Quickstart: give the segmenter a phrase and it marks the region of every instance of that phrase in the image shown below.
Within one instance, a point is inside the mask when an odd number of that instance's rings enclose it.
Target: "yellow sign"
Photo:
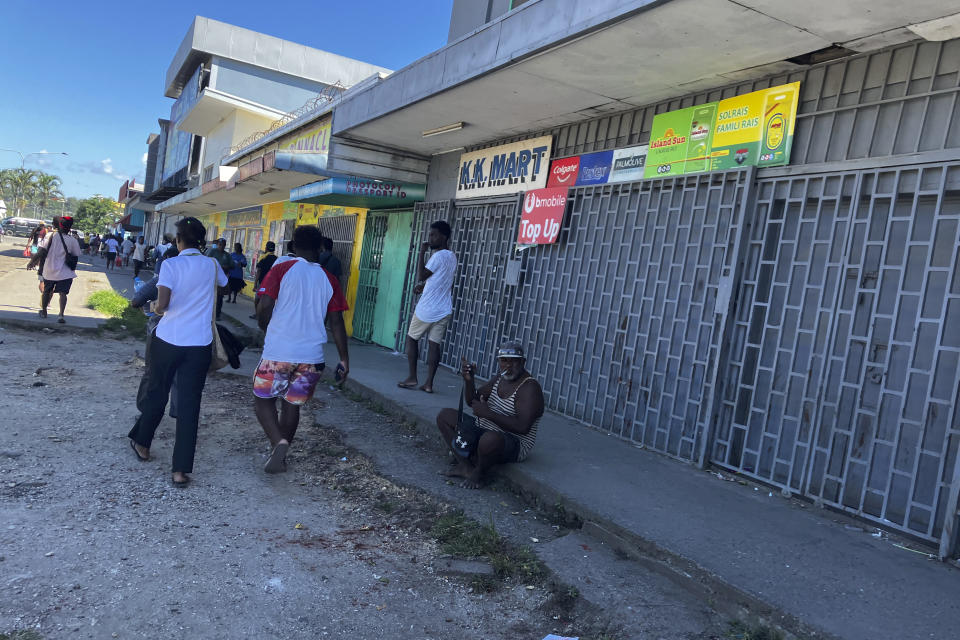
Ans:
[[[300,151],[312,153],[328,153],[331,133],[331,118],[327,115],[318,125],[307,130],[299,134],[294,138],[285,141],[279,145],[279,150],[290,151]]]
[[[787,164],[789,159],[799,92],[799,81],[726,99],[719,102],[712,141],[712,170],[719,170],[754,164],[762,167]]]

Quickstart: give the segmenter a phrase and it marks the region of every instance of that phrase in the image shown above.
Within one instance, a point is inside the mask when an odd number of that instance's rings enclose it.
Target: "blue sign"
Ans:
[[[613,157],[613,150],[605,151],[581,155],[579,169],[576,184],[578,186],[602,184],[606,183],[610,175]]]

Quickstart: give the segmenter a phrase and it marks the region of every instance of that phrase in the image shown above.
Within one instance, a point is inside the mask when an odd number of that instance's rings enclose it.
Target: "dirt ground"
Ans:
[[[0,506],[0,638],[16,630],[34,630],[39,638],[237,638],[262,637],[401,638],[511,638],[539,640],[549,633],[592,639],[705,639],[719,637],[720,622],[714,611],[665,579],[650,574],[567,526],[563,519],[525,503],[497,484],[481,492],[467,492],[438,474],[445,465],[431,439],[376,406],[324,383],[304,413],[286,474],[271,476],[261,472],[268,445],[253,415],[247,377],[218,373],[207,378],[192,486],[182,490],[169,484],[174,421],[164,418],[147,464],[136,460],[125,437],[137,414],[133,399],[143,368],[143,341],[113,334],[91,335],[53,328],[30,330],[0,327]],[[460,567],[437,540],[437,523],[462,509],[473,526],[490,525],[506,542],[498,559]],[[15,267],[3,252],[0,274]],[[501,575],[487,575],[492,564]]]

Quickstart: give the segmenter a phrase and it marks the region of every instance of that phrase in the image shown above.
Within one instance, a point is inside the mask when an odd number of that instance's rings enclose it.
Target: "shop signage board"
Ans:
[[[799,91],[799,81],[719,101],[660,114],[654,117],[644,178],[652,178],[753,165],[764,167],[789,164]]]
[[[298,218],[298,206],[303,206],[286,200],[283,204],[281,219],[284,220],[293,220]]]
[[[425,185],[417,183],[406,183],[374,180],[358,177],[334,177],[292,189],[290,193],[290,198],[292,202],[342,206],[372,209],[392,208],[409,205],[425,199]]]
[[[321,120],[321,122],[310,128],[298,133],[293,137],[284,141],[279,145],[278,149],[284,151],[292,151],[327,154],[329,150],[331,131],[331,118],[328,116]]]
[[[262,206],[254,206],[227,212],[226,221],[226,228],[233,228],[261,226],[266,223],[262,218]]]
[[[611,171],[607,183],[642,181],[648,153],[648,144],[621,149],[613,150]]]
[[[575,186],[578,174],[580,161],[580,155],[567,158],[553,160],[550,165],[549,177],[547,184],[548,187],[566,187]]]
[[[552,187],[527,191],[524,197],[522,213],[516,244],[523,245],[551,244],[556,242],[562,223],[566,207],[568,195],[568,187]]]
[[[543,136],[538,138],[512,143],[461,154],[456,198],[483,197],[516,193],[532,189],[543,188],[547,182],[552,140],[552,136]]]
[[[603,151],[579,156],[579,167],[577,177],[576,186],[583,186],[603,184],[606,183],[610,173],[613,155],[613,151]]]

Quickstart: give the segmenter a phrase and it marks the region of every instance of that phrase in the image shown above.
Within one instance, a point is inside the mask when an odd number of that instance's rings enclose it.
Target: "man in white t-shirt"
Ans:
[[[103,244],[105,248],[106,260],[107,260],[106,269],[109,270],[115,268],[115,261],[119,248],[119,244],[114,236],[108,236]]]
[[[282,262],[278,259],[266,274],[257,293],[261,297],[256,309],[258,324],[265,334],[262,356],[254,374],[253,387],[256,415],[272,446],[272,452],[264,468],[267,473],[286,472],[286,455],[299,423],[300,407],[312,397],[324,367],[323,345],[328,341],[324,321],[328,318],[340,359],[337,368],[337,381],[342,381],[349,373],[347,337],[342,314],[348,307],[338,280],[319,264],[323,236],[317,227],[301,226],[294,231],[295,256]],[[277,397],[281,399],[279,415],[276,404]]]
[[[406,349],[409,371],[408,377],[398,383],[399,388],[418,389],[417,365],[419,340],[426,335],[428,339],[428,371],[425,383],[418,388],[428,393],[433,393],[433,382],[440,359],[442,342],[452,314],[452,289],[457,263],[456,255],[447,248],[452,230],[446,221],[438,221],[431,225],[427,242],[423,243],[418,258],[418,283],[413,291],[421,295],[410,320],[406,342]],[[425,265],[425,254],[429,248],[436,251]]]
[[[123,257],[123,266],[129,266],[130,257],[133,250],[134,244],[133,240],[128,236],[126,236],[123,241],[121,245],[121,249]]]
[[[72,282],[77,276],[76,272],[67,263],[68,255],[78,259],[81,252],[79,242],[70,233],[74,219],[69,216],[55,216],[54,221],[55,233],[49,233],[40,241],[39,246],[47,251],[42,270],[41,276],[43,286],[39,316],[43,318],[47,318],[47,309],[52,299],[54,293],[59,294],[59,313],[57,322],[61,324],[65,323],[64,313]]]

